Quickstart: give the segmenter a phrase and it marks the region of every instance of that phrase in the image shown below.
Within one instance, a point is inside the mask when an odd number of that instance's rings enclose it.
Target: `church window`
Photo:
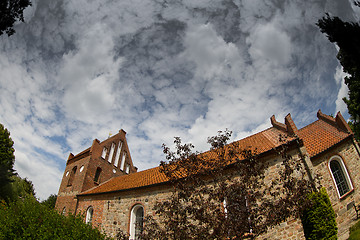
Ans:
[[[91,224],[93,215],[93,209],[91,205],[90,208],[89,206],[86,212],[86,217],[85,221],[87,224]]]
[[[144,213],[144,209],[142,205],[138,204],[133,207],[131,211],[130,224],[130,240],[139,240],[140,238],[140,236],[143,230],[143,223]]]
[[[96,172],[94,178],[94,182],[99,183],[100,181],[100,175],[102,171],[102,170],[99,166],[96,170]]]
[[[84,165],[80,167],[79,172],[82,172],[84,168]]]
[[[77,168],[77,166],[75,166],[72,170],[70,174],[70,175],[67,186],[71,186],[75,176]]]
[[[122,141],[119,141],[118,146],[118,147],[115,158],[114,165],[116,167],[118,167],[118,163],[119,163],[120,156],[122,145]]]
[[[337,192],[340,199],[342,197],[347,193],[354,189],[353,188],[349,175],[345,166],[342,160],[339,156],[334,156],[330,158],[329,165],[331,172],[332,177],[336,186]]]
[[[104,146],[101,157],[104,159],[106,158],[107,150],[106,146],[105,148]]]
[[[249,212],[248,200],[244,192],[239,191],[238,194],[233,194],[230,196],[226,197],[223,201],[223,209],[225,217],[229,219],[233,224],[233,230],[236,230],[238,228],[244,228],[245,225],[246,227],[248,232],[252,234],[251,220]]]
[[[128,164],[126,164],[126,166],[125,170],[126,174],[129,174],[130,170],[130,165]]]
[[[61,215],[65,215],[66,213],[66,207],[64,207],[61,213]]]
[[[121,165],[120,169],[123,171],[124,169],[126,157],[126,152],[124,152],[122,156]]]
[[[111,148],[109,153],[108,162],[111,163],[112,161],[113,156],[115,148],[115,144],[113,143],[112,143]]]

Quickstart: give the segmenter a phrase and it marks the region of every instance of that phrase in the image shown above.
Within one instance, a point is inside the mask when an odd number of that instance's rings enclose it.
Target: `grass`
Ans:
[[[360,238],[360,221],[357,222],[357,223],[350,228],[350,235],[348,239],[349,240],[359,240]]]

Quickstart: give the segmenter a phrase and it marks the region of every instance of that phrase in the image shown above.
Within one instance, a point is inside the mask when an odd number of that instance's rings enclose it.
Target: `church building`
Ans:
[[[117,134],[101,142],[95,138],[91,147],[75,155],[70,153],[59,190],[55,209],[64,214],[84,214],[84,221],[100,229],[108,235],[114,237],[119,230],[129,234],[130,239],[136,239],[141,230],[139,227],[145,215],[155,215],[153,208],[155,203],[168,198],[172,189],[169,180],[157,167],[138,172],[132,161],[124,130],[120,130]],[[284,123],[278,122],[273,115],[270,119],[272,126],[258,133],[237,141],[240,147],[256,149],[260,157],[259,161],[267,161],[271,160],[276,163],[269,167],[274,168],[282,161],[276,161],[276,153],[274,149],[285,143],[279,141],[279,135],[286,135],[293,139],[297,139],[299,143],[298,148],[291,154],[297,155],[296,151],[300,152],[305,155],[306,164],[311,173],[321,175],[321,184],[326,190],[329,196],[336,215],[339,239],[347,239],[349,227],[356,222],[357,216],[354,206],[360,205],[360,156],[359,147],[350,128],[340,113],[333,117],[324,114],[319,110],[317,114],[318,120],[298,130],[289,113],[285,118]],[[305,239],[300,219],[289,219],[256,239]],[[276,171],[267,171],[272,174],[276,174]]]

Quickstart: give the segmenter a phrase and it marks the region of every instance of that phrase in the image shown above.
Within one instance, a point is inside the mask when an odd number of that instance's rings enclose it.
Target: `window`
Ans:
[[[131,211],[130,224],[130,240],[136,240],[140,239],[140,236],[142,232],[143,228],[144,209],[142,205],[138,204],[133,207]]]
[[[115,149],[115,145],[116,144],[112,143],[110,151],[108,158],[108,162],[111,163],[112,162],[113,154]]]
[[[121,165],[120,169],[123,171],[124,169],[126,157],[126,152],[124,152],[122,156]]]
[[[106,158],[107,150],[106,146],[105,148],[104,146],[101,157],[104,159]]]
[[[122,141],[119,141],[118,146],[118,147],[115,158],[114,165],[114,166],[118,167],[118,163],[119,163],[120,156],[122,145]]]
[[[231,227],[231,233],[238,232],[237,229],[244,229],[244,225],[245,226],[248,233],[252,233],[251,220],[249,209],[248,200],[246,196],[246,193],[242,192],[236,192],[239,194],[233,194],[230,196],[226,197],[223,201],[223,209],[225,217],[226,218],[228,219],[233,223]]]
[[[90,208],[89,206],[86,213],[86,217],[85,221],[87,224],[91,224],[92,220],[93,213],[93,209],[90,205]]]
[[[342,160],[339,156],[334,156],[330,158],[329,165],[329,169],[330,167],[332,177],[336,186],[337,192],[340,199],[342,197],[347,193],[354,189],[353,188],[351,181],[346,168]]]
[[[130,165],[128,164],[126,164],[126,166],[125,170],[126,174],[129,174],[130,170]]]
[[[66,207],[64,207],[61,213],[61,215],[65,215],[66,213]]]
[[[77,166],[75,166],[72,170],[70,174],[70,175],[67,186],[71,186],[75,176],[77,168]]]
[[[96,172],[94,178],[94,182],[99,183],[100,181],[100,175],[102,170],[99,166],[96,170]]]

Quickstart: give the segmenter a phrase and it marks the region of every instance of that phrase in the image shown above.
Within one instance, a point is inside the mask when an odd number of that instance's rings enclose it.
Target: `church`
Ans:
[[[119,230],[129,234],[130,239],[136,239],[141,229],[137,228],[145,215],[156,215],[152,208],[156,202],[166,199],[171,193],[171,187],[168,179],[157,167],[138,172],[133,163],[126,139],[126,132],[122,129],[118,133],[101,142],[96,138],[90,147],[75,155],[70,153],[59,190],[56,205],[56,209],[63,214],[75,214],[84,213],[84,221],[100,229],[108,235],[114,237]],[[285,118],[284,123],[278,122],[273,115],[270,119],[272,126],[260,132],[235,142],[245,149],[249,147],[257,149],[257,153],[261,156],[260,161],[276,160],[276,154],[274,150],[282,144],[279,140],[280,134],[298,139],[300,143],[297,150],[305,155],[307,166],[312,172],[321,175],[321,185],[326,189],[336,215],[339,239],[347,239],[349,227],[357,221],[357,214],[354,207],[360,204],[360,150],[353,133],[339,111],[335,117],[324,114],[319,110],[317,114],[318,120],[300,129],[297,128],[289,113]],[[300,219],[289,219],[256,239],[305,239]],[[279,161],[271,167],[276,168]]]

